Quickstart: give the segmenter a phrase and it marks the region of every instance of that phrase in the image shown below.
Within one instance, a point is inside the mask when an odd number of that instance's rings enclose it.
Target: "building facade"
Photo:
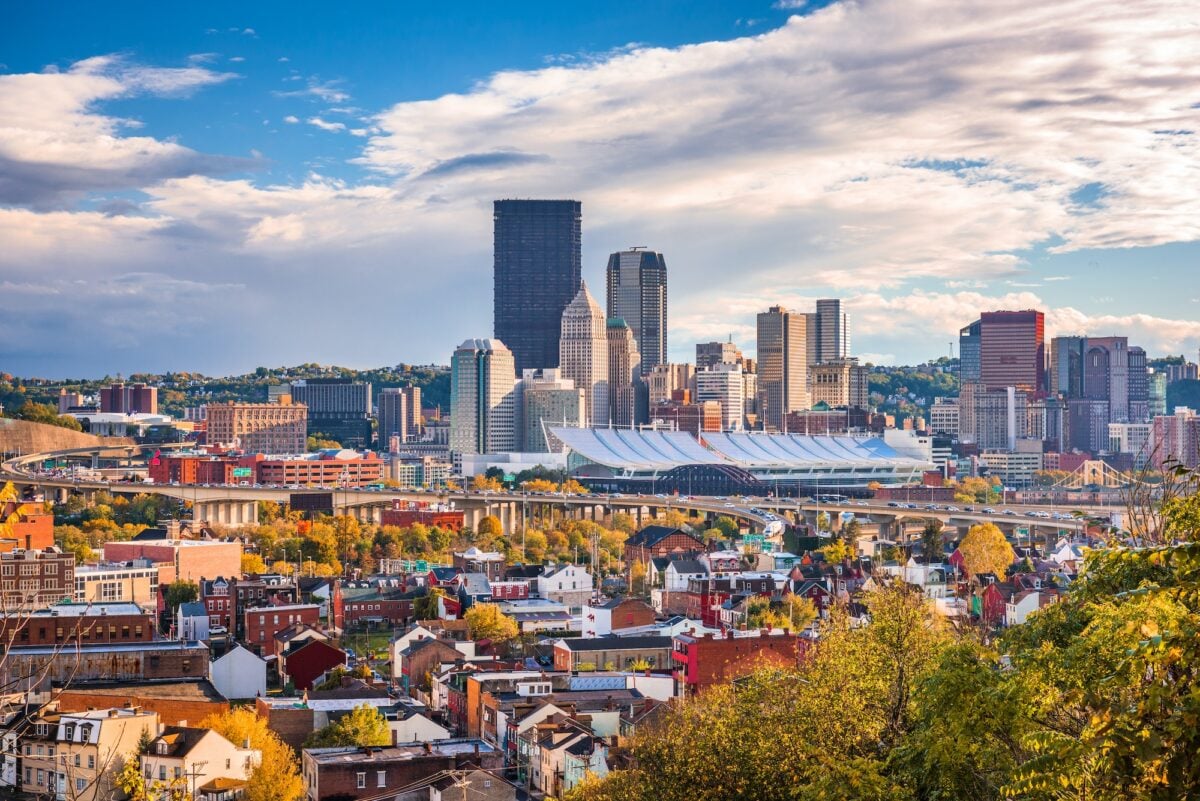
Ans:
[[[832,359],[809,367],[812,406],[823,403],[830,408],[845,408],[866,409],[868,405],[868,372],[866,368],[859,365],[857,359]]]
[[[607,286],[607,318],[622,318],[631,330],[636,350],[642,355],[639,375],[643,375],[658,365],[666,363],[668,322],[667,309],[667,272],[664,257],[659,253],[641,248],[610,254],[606,272]]]
[[[291,382],[292,402],[306,405],[308,409],[308,434],[321,434],[336,441],[347,448],[365,448],[371,445],[372,384],[333,378],[321,379],[304,379]]]
[[[815,357],[809,363],[825,363],[850,359],[850,339],[848,315],[843,309],[841,299],[821,299],[816,301],[816,313],[812,316],[814,340],[808,346],[810,351]]]
[[[288,403],[262,404],[229,402],[222,404],[208,404],[205,412],[207,421],[206,442],[211,445],[216,444],[226,445],[251,453],[290,454],[302,453],[306,450],[307,422],[308,409],[305,405]]]
[[[380,450],[385,449],[393,436],[398,436],[401,443],[406,442],[409,437],[408,425],[410,420],[408,408],[408,398],[403,388],[384,388],[377,394],[377,426],[376,435]]]
[[[532,453],[547,452],[554,449],[543,424],[555,424],[563,426],[583,426],[586,419],[586,409],[582,390],[576,387],[573,381],[563,377],[560,370],[555,367],[542,370],[526,370],[518,385],[518,392],[522,434],[521,451]]]
[[[696,373],[696,403],[715,401],[721,406],[721,429],[727,431],[738,431],[743,429],[745,416],[745,384],[741,366],[735,363],[719,363],[708,368],[700,370]]]
[[[586,425],[593,427],[603,427],[609,424],[609,403],[610,391],[607,322],[603,311],[587,289],[586,284],[581,284],[579,291],[563,312],[561,322],[561,337],[559,351],[561,362],[560,367],[563,377],[572,380],[584,393]]]
[[[515,450],[517,440],[516,424],[514,355],[501,341],[493,339],[469,339],[462,343],[451,358],[451,406],[450,451],[458,453],[495,453]]]
[[[616,427],[631,427],[640,420],[639,407],[641,380],[641,358],[633,332],[622,318],[609,318],[607,322],[608,370],[609,380],[609,422]]]
[[[807,316],[790,311],[780,306],[775,306],[757,316],[757,343],[758,403],[760,419],[763,429],[770,431],[783,431],[786,415],[790,412],[807,409],[811,406],[808,389],[808,375]]]

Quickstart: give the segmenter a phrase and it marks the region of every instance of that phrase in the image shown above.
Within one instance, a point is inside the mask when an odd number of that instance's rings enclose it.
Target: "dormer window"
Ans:
[[[157,753],[160,755],[166,755],[168,751],[167,744],[165,741],[160,740],[157,744]]]

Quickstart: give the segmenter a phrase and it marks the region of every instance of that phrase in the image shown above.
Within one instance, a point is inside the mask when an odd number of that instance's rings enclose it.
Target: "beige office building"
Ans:
[[[593,427],[606,427],[609,423],[609,399],[610,391],[607,328],[605,313],[583,283],[579,291],[563,313],[561,322],[560,357],[560,369],[564,378],[573,380],[576,386],[584,391],[586,415],[586,425]]]
[[[868,370],[858,364],[857,359],[850,358],[831,361],[809,366],[809,375],[811,383],[811,400],[814,407],[822,402],[831,408],[851,408],[866,409],[868,404]]]
[[[759,411],[762,427],[769,431],[780,431],[784,428],[786,415],[791,412],[806,410],[811,406],[808,388],[808,376],[807,315],[792,312],[780,306],[775,306],[757,316],[757,360]]]
[[[622,318],[611,318],[607,323],[609,374],[609,416],[611,424],[616,427],[632,427],[637,420],[637,399],[641,376],[641,357],[631,329]]]
[[[211,445],[218,444],[234,447],[249,453],[282,454],[304,453],[306,449],[307,405],[290,403],[285,395],[278,403],[259,404],[251,403],[208,404],[206,408],[207,429],[206,442]]]

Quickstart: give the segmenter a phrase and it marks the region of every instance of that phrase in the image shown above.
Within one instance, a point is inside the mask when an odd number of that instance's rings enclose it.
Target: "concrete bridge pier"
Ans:
[[[231,528],[237,528],[258,523],[258,501],[215,500],[213,501],[199,501],[193,507],[193,520],[195,524],[206,523],[213,525],[220,525]]]

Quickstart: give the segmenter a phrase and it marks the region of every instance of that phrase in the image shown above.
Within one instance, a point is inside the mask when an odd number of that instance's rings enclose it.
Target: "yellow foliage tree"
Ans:
[[[963,559],[964,567],[970,576],[989,572],[1003,580],[1015,560],[1015,552],[1000,529],[992,523],[983,523],[971,527],[958,546]]]
[[[241,558],[241,570],[243,574],[263,574],[268,572],[267,567],[262,557],[258,554],[243,554]]]
[[[551,481],[545,479],[537,478],[522,483],[521,488],[528,492],[541,493],[552,493],[558,491],[558,485]]]
[[[493,477],[489,477],[483,474],[479,474],[474,477],[471,484],[472,491],[500,491],[504,488],[499,480]]]
[[[503,614],[498,605],[487,603],[474,603],[464,615],[464,619],[467,623],[470,637],[475,640],[488,639],[498,644],[502,644],[516,638],[519,633],[518,625],[514,619]]]
[[[250,748],[261,751],[261,760],[249,776],[244,801],[299,801],[304,795],[304,786],[297,768],[299,761],[294,751],[279,739],[277,735],[267,727],[266,719],[258,716],[253,708],[238,708],[210,716],[200,722],[200,727],[214,730],[231,742],[239,745],[249,739]]]
[[[588,494],[589,490],[579,482],[573,479],[569,479],[561,484],[561,489],[564,493],[577,495]]]

